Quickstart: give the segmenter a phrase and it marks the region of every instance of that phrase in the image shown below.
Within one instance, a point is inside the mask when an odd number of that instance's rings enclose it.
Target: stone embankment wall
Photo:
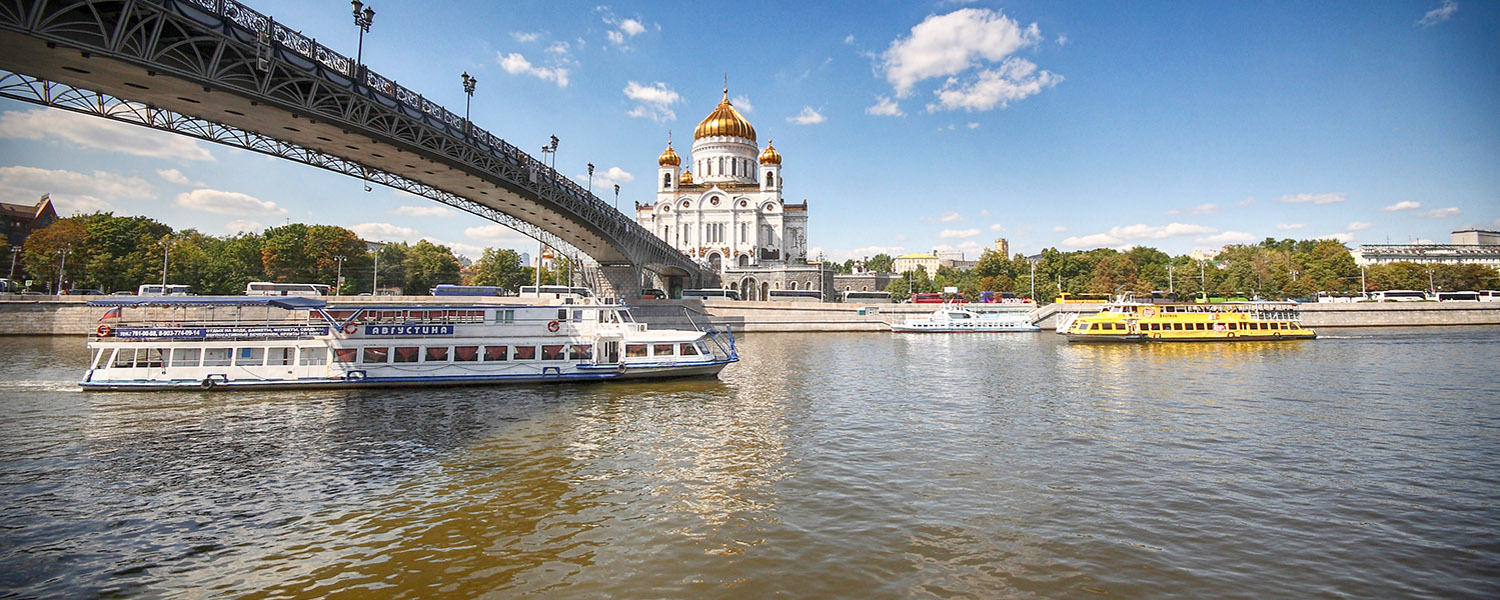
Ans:
[[[935,305],[864,305],[805,302],[711,302],[663,300],[631,302],[636,318],[655,327],[696,328],[709,323],[726,324],[737,332],[886,331],[889,323],[903,320],[909,315],[931,312]],[[1452,302],[1307,304],[1301,306],[1303,324],[1310,327],[1430,326],[1443,325],[1500,325],[1500,303]],[[14,296],[0,299],[0,335],[83,335],[93,330],[106,309],[84,306],[89,297]],[[413,297],[339,297],[340,304],[451,303],[455,298]],[[1095,312],[1098,306],[1068,305],[1046,311],[1048,317],[1039,323],[1045,329],[1051,329],[1055,312]],[[524,304],[521,299],[464,299],[473,303]]]

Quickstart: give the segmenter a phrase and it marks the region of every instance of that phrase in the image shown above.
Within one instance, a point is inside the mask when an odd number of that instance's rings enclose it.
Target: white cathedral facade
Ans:
[[[832,275],[825,265],[808,263],[807,250],[808,203],[792,204],[783,200],[782,156],[770,143],[761,151],[753,126],[731,105],[726,88],[723,101],[696,127],[689,160],[682,159],[670,143],[659,157],[655,203],[636,203],[637,222],[677,249],[719,273],[726,288],[737,290],[745,300],[765,300],[771,290],[817,290],[832,295]]]

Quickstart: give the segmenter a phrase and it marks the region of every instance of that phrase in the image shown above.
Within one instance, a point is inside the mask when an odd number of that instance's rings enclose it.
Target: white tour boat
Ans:
[[[653,330],[635,320],[623,305],[561,303],[544,305],[479,304],[446,305],[407,303],[396,304],[329,306],[322,298],[289,297],[192,297],[114,298],[91,301],[88,305],[109,308],[89,338],[90,365],[80,385],[86,390],[240,389],[325,388],[439,386],[712,376],[739,359],[729,329]]]
[[[926,333],[983,332],[1015,332],[1040,331],[1040,327],[1031,322],[1028,312],[978,312],[955,305],[944,305],[943,307],[925,316],[908,316],[903,323],[890,323],[891,331],[899,333],[921,332]]]

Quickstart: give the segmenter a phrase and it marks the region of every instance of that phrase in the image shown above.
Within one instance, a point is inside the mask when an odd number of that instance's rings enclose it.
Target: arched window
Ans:
[[[718,170],[720,175],[724,174],[724,158],[720,157],[718,161]]]
[[[671,185],[671,173],[663,173],[663,189],[670,189]]]
[[[737,176],[739,168],[739,161],[731,159],[731,174]]]
[[[797,282],[793,281],[794,282],[789,282],[788,286],[788,290],[796,290],[797,288]]]

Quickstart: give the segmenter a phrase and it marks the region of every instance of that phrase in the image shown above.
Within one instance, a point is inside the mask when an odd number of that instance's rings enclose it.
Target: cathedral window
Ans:
[[[731,160],[731,175],[738,175],[739,161],[735,160]]]
[[[671,173],[663,173],[663,189],[670,189],[671,185]]]
[[[724,160],[721,156],[718,161],[718,169],[721,176],[724,172]]]
[[[765,178],[766,181],[765,184],[766,187],[774,187],[773,174],[767,171]]]

